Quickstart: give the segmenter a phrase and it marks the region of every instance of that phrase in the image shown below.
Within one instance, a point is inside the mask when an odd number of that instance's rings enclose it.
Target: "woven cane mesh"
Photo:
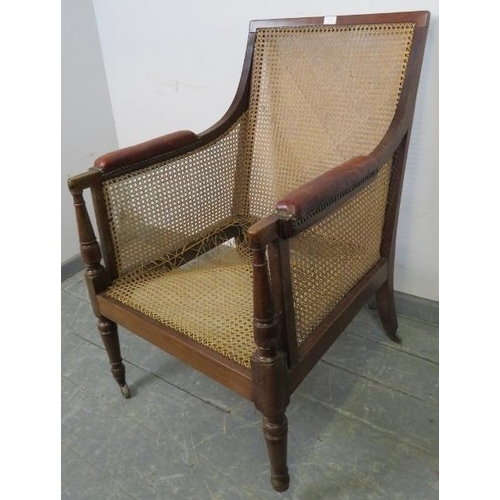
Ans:
[[[391,169],[388,163],[379,172],[373,181],[332,214],[291,240],[290,250],[291,254],[292,285],[295,309],[297,338],[300,345],[312,331],[340,301],[359,279],[363,277],[378,260]]]
[[[262,217],[272,212],[275,202],[297,187],[355,156],[368,154],[376,147],[387,130],[395,111],[403,81],[414,32],[414,23],[343,26],[329,25],[257,29],[248,122],[248,137],[245,161],[248,165],[246,182],[250,191],[248,198],[242,200],[239,213]]]
[[[252,319],[252,270],[249,253],[244,241],[232,246],[222,245],[209,250],[226,239],[225,230],[232,226],[248,227],[254,221],[273,212],[276,201],[295,188],[354,156],[370,153],[387,130],[397,105],[413,34],[413,23],[359,26],[317,26],[258,29],[253,65],[249,111],[224,136],[194,152],[107,180],[104,188],[119,276],[109,291],[109,295],[246,367],[254,350]],[[332,215],[291,241],[291,272],[298,341],[302,342],[307,336],[378,259],[391,165],[386,165],[372,182]],[[181,256],[193,250],[201,256],[183,266]]]
[[[193,242],[211,236],[218,227],[231,225],[233,217],[232,207],[236,168],[241,157],[242,141],[245,119],[244,115],[224,136],[209,144],[175,159],[165,161],[105,181],[104,190],[119,275],[123,275],[157,260],[170,260],[173,255],[177,255]]]
[[[252,325],[253,310],[252,293],[252,270],[250,253],[245,245],[231,246],[222,245],[204,254],[199,258],[168,272],[161,265],[150,270],[132,273],[115,283],[107,293],[112,297],[136,309],[150,317],[182,333],[203,345],[246,367],[250,367],[250,359],[255,349]]]
[[[240,213],[260,217],[267,215],[278,200],[294,189],[353,157],[370,153],[380,142],[394,115],[403,83],[414,32],[414,23],[346,26],[311,26],[270,28],[257,31],[247,131],[248,139],[245,157],[249,195],[240,206]],[[386,165],[371,184],[355,196],[337,212],[291,241],[291,271],[298,343],[302,342],[356,283],[378,261],[391,165]]]
[[[252,221],[234,214],[233,199],[237,191],[235,179],[242,153],[246,114],[229,131],[212,143],[191,153],[107,180],[104,184],[104,190],[119,276],[107,293],[111,297],[170,327],[242,365],[248,367],[254,350],[252,322],[252,272],[251,261],[244,234]],[[243,239],[231,246],[221,244],[227,241],[226,231],[235,227],[243,229]],[[183,256],[193,251],[196,258],[183,265]]]

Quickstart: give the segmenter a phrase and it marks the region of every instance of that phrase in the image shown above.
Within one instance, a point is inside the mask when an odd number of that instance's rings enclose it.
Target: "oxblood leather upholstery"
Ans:
[[[347,161],[341,165],[330,170],[318,177],[294,190],[276,204],[276,207],[279,212],[287,214],[296,219],[302,219],[306,218],[313,212],[326,205],[332,200],[346,191],[351,189],[370,175],[379,165],[375,158],[368,156],[357,156]]]
[[[196,141],[199,138],[193,132],[186,130],[182,130],[159,137],[136,145],[105,154],[95,160],[94,167],[106,172],[108,172],[127,165],[150,159],[188,145]]]

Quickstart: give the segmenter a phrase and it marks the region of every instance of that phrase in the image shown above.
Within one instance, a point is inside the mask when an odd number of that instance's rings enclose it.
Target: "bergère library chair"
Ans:
[[[242,78],[233,103],[221,121],[201,134],[180,131],[101,156],[90,170],[69,179],[90,298],[113,374],[125,398],[130,397],[117,334],[117,323],[252,401],[263,416],[263,429],[270,460],[272,485],[277,492],[288,489],[286,409],[292,393],[367,301],[375,295],[381,322],[389,337],[398,342],[393,286],[396,228],[406,159],[429,18],[429,12],[405,12],[399,13],[251,21]],[[99,238],[98,242],[82,195],[88,187],[92,195]]]

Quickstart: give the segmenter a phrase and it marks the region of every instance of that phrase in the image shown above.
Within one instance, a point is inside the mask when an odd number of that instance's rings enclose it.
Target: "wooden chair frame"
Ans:
[[[291,395],[364,304],[375,294],[382,323],[390,338],[399,342],[393,290],[394,260],[397,221],[406,159],[429,19],[429,12],[407,12],[403,13],[339,16],[335,20],[338,25],[404,22],[415,23],[414,39],[400,100],[392,122],[381,142],[368,156],[354,158],[347,163],[359,173],[357,181],[345,177],[343,168],[335,168],[292,193],[278,204],[276,213],[254,224],[248,231],[249,245],[253,254],[254,292],[254,337],[257,348],[248,369],[197,343],[184,335],[109,297],[104,293],[118,275],[103,193],[103,174],[109,178],[127,171],[141,169],[162,160],[176,157],[208,143],[227,131],[248,108],[252,58],[257,28],[296,25],[322,25],[326,18],[321,17],[259,21],[251,22],[242,76],[234,101],[222,119],[203,133],[180,132],[112,153],[99,158],[90,170],[69,180],[69,187],[74,199],[82,259],[86,267],[85,276],[93,310],[98,319],[98,327],[110,360],[112,373],[125,397],[130,397],[121,356],[117,330],[119,324],[250,400],[263,415],[263,427],[271,464],[271,479],[274,490],[285,491],[289,484],[287,461],[287,423],[285,412]],[[294,331],[293,301],[291,285],[289,240],[336,210],[361,189],[371,182],[373,175],[392,158],[393,167],[379,260],[299,347]],[[87,187],[91,190],[99,234],[99,245],[86,208],[83,193]],[[294,219],[280,217],[280,208],[296,214]],[[198,252],[194,251],[183,256],[184,262],[194,258]],[[238,228],[229,228],[227,238],[237,236]]]

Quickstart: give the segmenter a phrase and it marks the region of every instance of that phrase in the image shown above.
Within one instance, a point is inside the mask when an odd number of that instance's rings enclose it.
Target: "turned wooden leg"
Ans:
[[[282,492],[288,489],[290,481],[287,464],[287,445],[288,425],[285,413],[289,400],[288,380],[285,356],[281,353],[272,358],[263,359],[254,354],[251,361],[252,369],[254,402],[256,407],[263,415],[262,427],[267,447],[271,469],[271,484],[276,491]]]
[[[125,379],[125,368],[121,356],[117,327],[116,323],[108,319],[101,316],[98,321],[97,325],[104,345],[108,355],[111,367],[111,372],[120,387],[121,393],[126,399],[130,398],[130,390]]]
[[[290,479],[288,471],[287,460],[287,441],[288,427],[286,415],[284,414],[278,417],[269,418],[264,416],[262,424],[263,429],[268,451],[271,467],[271,482],[274,489],[279,492],[287,491]]]
[[[387,280],[376,293],[379,315],[383,326],[386,333],[390,339],[398,343],[401,343],[401,339],[397,334],[398,324],[395,307],[393,286]]]
[[[254,338],[257,348],[251,359],[253,399],[256,407],[263,415],[263,429],[268,451],[271,467],[271,484],[275,490],[281,492],[287,490],[289,486],[289,477],[287,463],[287,421],[285,413],[289,401],[290,393],[288,381],[288,366],[285,354],[277,348],[280,344],[279,335],[279,322],[278,317],[274,310],[274,304],[272,296],[266,256],[266,248],[256,244],[252,249],[253,256],[254,286]]]
[[[88,172],[69,179],[68,184],[73,197],[78,229],[82,259],[86,266],[85,277],[89,293],[90,302],[94,313],[98,319],[97,325],[110,361],[112,374],[117,382],[124,397],[128,399],[130,395],[130,391],[125,381],[125,368],[122,361],[116,324],[100,314],[97,298],[97,294],[103,291],[111,284],[110,273],[100,264],[101,254],[83,197],[83,190],[93,186],[95,189],[100,181],[100,173],[96,170],[92,173]]]

